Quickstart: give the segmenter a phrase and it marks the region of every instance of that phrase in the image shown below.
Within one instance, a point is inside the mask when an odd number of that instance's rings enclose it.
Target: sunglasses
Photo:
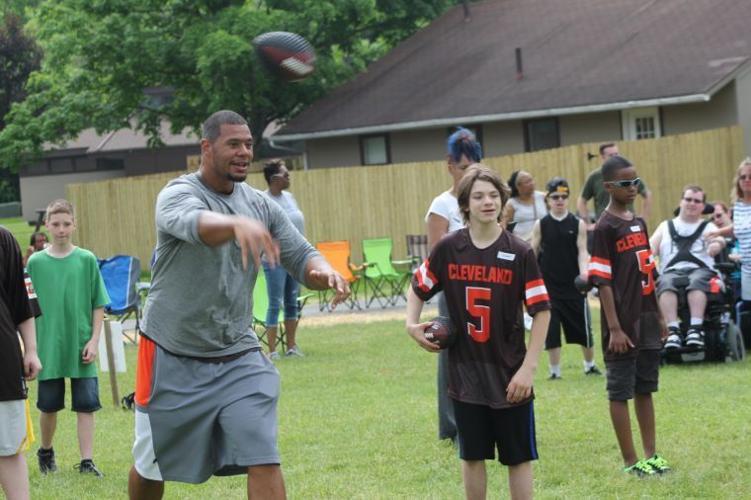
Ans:
[[[713,216],[713,218],[718,219],[722,218],[725,214],[723,213],[714,213]]]
[[[289,173],[285,173],[283,174],[280,173],[272,175],[272,178],[283,178],[287,179],[291,176],[290,175]]]
[[[740,175],[739,178],[741,180],[751,180],[751,175]]]
[[[548,196],[553,200],[567,200],[569,196],[567,195],[555,194]]]
[[[613,187],[622,188],[637,187],[641,184],[641,179],[637,177],[637,178],[630,180],[608,181],[604,183]]]
[[[696,198],[685,197],[682,199],[688,203],[703,204],[704,202],[703,200]]]

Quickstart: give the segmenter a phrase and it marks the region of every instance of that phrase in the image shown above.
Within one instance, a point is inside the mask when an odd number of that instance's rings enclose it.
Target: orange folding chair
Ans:
[[[363,266],[358,266],[354,265],[350,262],[351,252],[351,247],[348,240],[342,240],[338,241],[326,241],[317,243],[316,248],[335,270],[341,274],[348,282],[350,286],[351,294],[349,298],[345,303],[349,309],[357,308],[359,310],[361,309],[357,295],[360,286]],[[331,310],[331,301],[334,295],[333,291],[329,290],[318,291],[319,305],[319,311]]]

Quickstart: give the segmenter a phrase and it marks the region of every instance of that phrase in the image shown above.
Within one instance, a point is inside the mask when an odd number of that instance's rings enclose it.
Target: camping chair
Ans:
[[[410,261],[410,269],[413,274],[419,266],[427,259],[429,254],[428,247],[427,235],[420,235],[408,234],[406,236],[407,254]]]
[[[350,286],[351,294],[345,303],[350,310],[354,308],[361,309],[357,296],[357,291],[361,282],[361,272],[364,266],[356,266],[350,263],[351,251],[349,240],[342,240],[340,241],[330,241],[320,242],[315,246],[329,264],[346,279]],[[319,308],[320,312],[326,310],[331,311],[331,301],[334,295],[333,290],[318,290]]]
[[[269,300],[265,274],[261,268],[257,275],[256,281],[253,293],[253,311],[251,324],[260,342],[264,344],[268,351],[268,328],[266,324],[266,318],[269,305]],[[277,344],[282,347],[283,352],[286,352],[287,348],[286,332],[284,328],[283,317],[283,311],[280,307],[277,331]],[[303,308],[308,299],[314,295],[311,293],[298,295],[298,319],[301,317]]]
[[[269,301],[265,275],[263,269],[260,269],[257,275],[256,281],[253,293],[253,302],[252,327],[256,333],[260,342],[266,346],[267,350],[269,349],[268,338],[268,328],[266,324],[266,318],[269,305]],[[286,352],[286,332],[284,331],[283,322],[279,321],[277,328],[277,343],[282,346],[282,351]],[[280,319],[283,314],[280,308]]]
[[[392,261],[391,257],[393,244],[391,238],[380,238],[363,240],[363,254],[365,261],[364,280],[366,291],[369,286],[372,293],[370,300],[366,300],[366,308],[374,301],[378,301],[379,305],[384,308],[388,305],[395,305],[400,295],[406,302],[406,297],[403,292],[404,287],[408,281],[410,276],[409,270],[396,269],[395,265],[399,266],[412,261]]]
[[[136,320],[135,333],[133,337],[124,334],[131,342],[136,343],[138,332],[140,328],[140,298],[136,285],[140,277],[140,260],[135,257],[124,255],[117,255],[98,261],[101,275],[111,302],[105,308],[105,313],[114,317],[121,322],[130,318]]]

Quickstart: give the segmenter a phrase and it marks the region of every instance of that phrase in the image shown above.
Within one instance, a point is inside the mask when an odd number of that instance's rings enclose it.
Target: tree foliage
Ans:
[[[159,144],[158,127],[163,116],[171,121],[174,132],[190,126],[196,130],[204,118],[217,109],[234,109],[250,119],[253,134],[258,138],[268,122],[288,119],[308,104],[347,79],[447,8],[454,0],[42,0],[29,23],[45,53],[42,69],[29,78],[29,97],[11,110],[6,128],[0,135],[0,164],[16,166],[38,152],[43,141],[61,142],[92,126],[101,132],[118,129],[132,123]],[[311,78],[297,84],[283,84],[264,72],[252,49],[252,38],[267,31],[293,31],[309,39],[317,51],[317,70]],[[144,88],[171,88],[172,100],[157,103],[145,97]]]

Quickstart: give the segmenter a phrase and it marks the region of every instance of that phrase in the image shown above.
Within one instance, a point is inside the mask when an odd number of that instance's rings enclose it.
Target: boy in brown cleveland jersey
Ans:
[[[624,472],[641,476],[667,472],[671,469],[665,459],[656,453],[655,420],[652,393],[657,391],[660,352],[667,330],[658,308],[655,296],[654,263],[645,222],[628,210],[628,206],[636,197],[640,180],[633,165],[623,157],[613,156],[602,165],[603,183],[610,195],[610,202],[595,226],[593,251],[589,266],[589,276],[592,283],[598,286],[601,304],[602,342],[607,373],[607,386],[611,418],[625,466]],[[633,399],[646,459],[638,460],[632,438],[628,404],[629,399]]]
[[[437,243],[429,257],[415,273],[408,295],[406,327],[408,332],[420,346],[431,352],[438,352],[438,346],[425,339],[424,331],[431,323],[419,323],[423,303],[442,289],[445,295],[452,327],[457,333],[457,340],[449,349],[449,392],[455,411],[465,491],[468,498],[485,498],[486,489],[485,459],[494,459],[496,447],[500,462],[509,467],[509,488],[513,498],[532,498],[532,460],[537,459],[534,421],[532,382],[550,319],[548,295],[530,245],[504,230],[498,224],[503,206],[508,198],[508,190],[496,173],[484,166],[476,165],[468,169],[458,186],[458,205],[468,226],[446,236]],[[534,318],[528,350],[525,345],[522,304]]]

